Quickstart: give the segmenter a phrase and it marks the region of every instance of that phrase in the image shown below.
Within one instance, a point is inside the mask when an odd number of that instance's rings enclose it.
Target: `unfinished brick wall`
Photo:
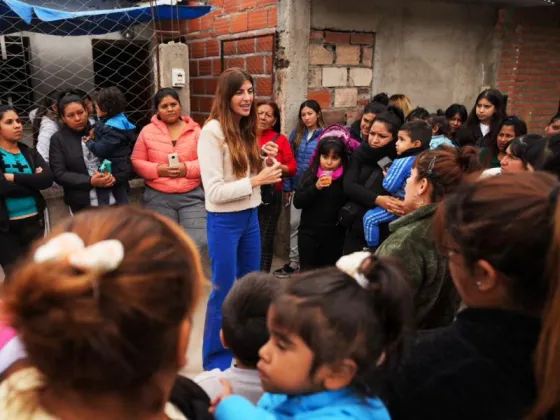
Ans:
[[[327,123],[337,123],[350,124],[360,117],[364,106],[369,102],[372,95],[371,89],[373,73],[374,33],[344,32],[316,29],[312,29],[310,34],[308,88],[308,98],[317,100],[324,111],[324,115]]]
[[[189,68],[191,88],[191,117],[202,124],[208,116],[217,85],[217,77],[223,71],[220,58],[222,45],[224,49],[224,67],[242,67],[254,76],[257,97],[271,97],[273,90],[274,43],[272,35],[259,37],[264,34],[274,34],[277,26],[278,12],[278,0],[211,0],[210,4],[215,7],[215,11],[201,18],[188,21],[185,33],[187,42],[190,48],[190,57]]]
[[[560,20],[560,7],[537,7],[514,10],[501,10],[497,26],[497,30],[502,38],[502,47],[497,79],[497,87],[505,94],[509,94],[508,107],[508,113],[522,117],[528,124],[530,132],[541,133],[551,118],[558,110],[560,98],[560,28],[557,24]]]

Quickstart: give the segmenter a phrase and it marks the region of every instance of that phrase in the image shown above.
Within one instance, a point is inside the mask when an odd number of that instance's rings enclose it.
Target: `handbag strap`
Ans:
[[[376,168],[375,167],[372,173],[367,180],[364,185],[365,188],[369,190],[373,185],[374,182],[377,177],[378,173]]]
[[[278,133],[271,141],[274,143],[276,143],[276,142],[280,136],[281,134]]]

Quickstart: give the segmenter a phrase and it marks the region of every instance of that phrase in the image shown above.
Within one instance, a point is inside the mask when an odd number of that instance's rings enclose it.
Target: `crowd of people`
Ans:
[[[560,249],[560,114],[555,115],[542,133],[530,133],[523,119],[506,113],[506,98],[495,88],[480,92],[470,113],[459,103],[433,113],[413,105],[406,95],[377,94],[352,126],[326,125],[319,104],[311,99],[300,104],[297,128],[287,137],[281,134],[281,111],[275,102],[256,100],[254,81],[249,73],[233,67],[220,75],[210,115],[203,128],[183,112],[177,91],[165,87],[155,94],[152,122],[140,130],[126,117],[124,96],[116,87],[103,88],[92,97],[78,90],[49,93],[31,119],[36,148],[22,145],[23,125],[14,108],[0,107],[0,262],[7,276],[0,296],[0,419],[89,418],[245,419],[249,418],[460,419],[560,419],[558,336]],[[212,290],[208,299],[203,342],[203,373],[193,381],[176,375],[185,361],[194,312],[204,284],[199,252],[208,250],[210,258]],[[54,184],[63,189],[70,217],[44,237],[42,191]],[[290,216],[290,261],[271,274],[278,219],[284,207]],[[128,182],[133,172],[146,181],[142,207],[127,207]]]

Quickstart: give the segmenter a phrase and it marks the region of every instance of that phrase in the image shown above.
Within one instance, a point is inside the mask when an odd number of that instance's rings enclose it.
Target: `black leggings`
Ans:
[[[0,263],[7,279],[14,265],[27,251],[32,242],[44,234],[44,227],[42,221],[38,214],[27,218],[9,221],[8,230],[5,232],[0,231]]]
[[[300,269],[302,272],[319,268],[334,266],[343,253],[344,237],[344,231],[337,231],[338,229],[333,227],[334,232],[328,235],[302,231],[300,230],[298,236],[298,245],[300,256]]]
[[[282,208],[282,192],[275,192],[274,199],[270,204],[259,206],[258,213],[261,237],[261,271],[270,273],[273,259],[273,252],[274,240],[278,221]]]

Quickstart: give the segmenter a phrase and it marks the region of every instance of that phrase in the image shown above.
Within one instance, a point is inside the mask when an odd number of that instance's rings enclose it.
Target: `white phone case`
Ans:
[[[173,153],[168,155],[169,163],[170,166],[174,166],[179,165],[179,158],[177,153]]]

